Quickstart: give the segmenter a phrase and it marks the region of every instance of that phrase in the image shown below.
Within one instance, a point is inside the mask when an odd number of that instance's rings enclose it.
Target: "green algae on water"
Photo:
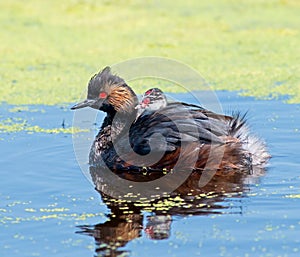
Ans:
[[[16,118],[12,119],[13,118],[6,118],[8,119],[1,120],[0,123],[0,134],[3,133],[12,133],[24,131],[28,133],[28,134],[37,133],[60,134],[58,133],[71,134],[83,132],[89,132],[86,130],[74,127],[70,127],[64,128],[62,127],[58,128],[54,128],[48,129],[50,128],[43,128],[37,125],[31,125],[25,120],[20,118]]]
[[[234,90],[260,98],[277,98],[283,95],[289,96],[289,103],[300,103],[300,53],[298,49],[300,44],[300,29],[299,24],[300,0],[264,0],[242,1],[223,0],[201,1],[193,0],[188,3],[179,0],[153,1],[143,1],[133,0],[128,3],[124,1],[81,1],[77,0],[63,2],[58,0],[32,1],[0,1],[1,64],[0,69],[0,92],[1,100],[10,104],[35,104],[54,105],[64,103],[76,102],[84,93],[89,78],[105,66],[121,62],[128,59],[146,56],[160,56],[178,60],[194,68],[217,90]],[[145,91],[141,84],[132,86],[136,92],[141,93]],[[164,91],[175,90],[167,85],[161,85]],[[179,86],[176,91],[182,92]]]

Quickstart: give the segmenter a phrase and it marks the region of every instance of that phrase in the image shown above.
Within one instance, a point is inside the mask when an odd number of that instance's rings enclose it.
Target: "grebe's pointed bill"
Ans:
[[[71,111],[72,110],[78,109],[86,107],[91,107],[96,104],[96,102],[99,100],[97,99],[87,99],[83,101],[74,105],[75,106],[71,107]]]

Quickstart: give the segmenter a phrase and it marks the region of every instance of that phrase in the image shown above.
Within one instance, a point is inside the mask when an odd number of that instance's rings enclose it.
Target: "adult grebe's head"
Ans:
[[[117,76],[112,74],[110,67],[106,67],[100,72],[92,77],[89,82],[88,86],[88,90],[87,99],[75,105],[71,108],[72,110],[87,107],[89,107],[107,112],[132,113],[138,103],[136,95],[130,87],[126,83],[123,79]]]
[[[167,106],[167,100],[165,94],[160,89],[156,88],[152,88],[148,90],[143,94],[141,99],[139,103],[136,107],[136,109],[148,110],[155,111],[166,106]]]

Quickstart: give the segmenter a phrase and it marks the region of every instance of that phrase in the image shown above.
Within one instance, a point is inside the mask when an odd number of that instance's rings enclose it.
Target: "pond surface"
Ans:
[[[243,185],[233,186],[224,194],[205,193],[197,203],[197,210],[188,207],[194,203],[173,205],[164,214],[145,208],[122,213],[112,216],[106,199],[102,200],[99,194],[81,172],[75,157],[72,142],[72,135],[67,133],[52,133],[25,131],[0,133],[0,161],[2,178],[0,182],[0,256],[161,256],[299,256],[300,252],[300,121],[300,105],[289,105],[280,100],[261,101],[248,97],[242,97],[230,92],[216,92],[225,111],[234,110],[249,111],[249,123],[253,131],[259,136],[265,139],[272,156],[265,174],[259,178],[243,181]],[[1,104],[1,121],[10,118],[14,120],[27,121],[31,126],[36,125],[45,129],[61,128],[62,124],[67,127],[72,125],[73,112],[66,108],[43,106],[29,106],[29,109]],[[174,98],[189,102],[194,101],[183,94],[179,95],[173,94]]]

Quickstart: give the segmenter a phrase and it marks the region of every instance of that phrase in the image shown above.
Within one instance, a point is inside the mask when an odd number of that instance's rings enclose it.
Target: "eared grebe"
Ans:
[[[148,173],[162,174],[172,170],[180,159],[179,169],[189,169],[200,172],[205,168],[211,153],[220,156],[221,151],[221,159],[215,162],[210,160],[210,167],[226,175],[237,173],[251,173],[254,167],[263,168],[270,157],[263,142],[258,138],[250,133],[245,122],[245,117],[238,115],[228,116],[214,113],[196,105],[178,102],[167,103],[166,97],[162,91],[156,88],[146,91],[139,104],[136,95],[123,79],[111,73],[110,68],[107,67],[91,78],[88,85],[88,92],[86,100],[73,106],[72,109],[91,107],[107,113],[100,130],[93,143],[91,148],[89,160],[91,166],[101,167],[106,164],[109,169],[119,174],[126,172],[133,174],[129,179],[135,180],[135,174]],[[147,157],[140,159],[137,157]],[[196,159],[192,157],[196,155]]]

